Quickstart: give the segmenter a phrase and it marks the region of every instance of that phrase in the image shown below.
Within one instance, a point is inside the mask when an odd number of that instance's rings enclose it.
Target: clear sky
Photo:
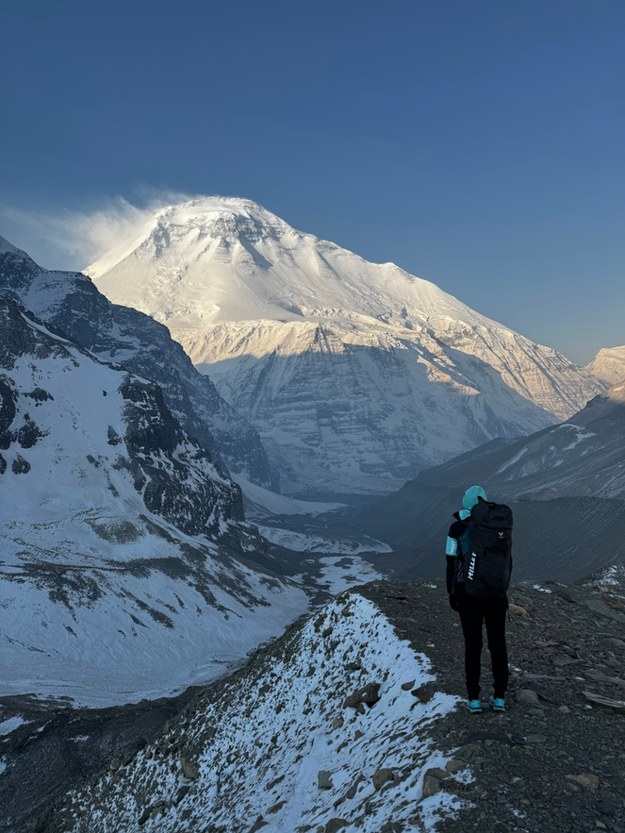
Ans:
[[[95,244],[75,239],[93,234],[92,216],[115,225],[127,209],[117,198],[142,206],[165,191],[246,196],[259,202],[296,227],[334,241],[374,261],[391,261],[434,282],[485,314],[584,363],[599,347],[625,343],[625,3],[596,0],[527,0],[285,1],[143,0],[4,0],[0,17],[3,36],[0,52],[0,234],[26,249],[45,266],[82,267]]]

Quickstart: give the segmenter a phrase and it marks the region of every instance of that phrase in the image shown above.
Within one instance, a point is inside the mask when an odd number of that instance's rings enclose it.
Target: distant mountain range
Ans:
[[[208,373],[222,396],[258,430],[283,493],[321,499],[390,492],[421,470],[440,463],[496,437],[524,436],[570,416],[607,385],[550,348],[538,345],[482,315],[427,281],[414,277],[393,264],[373,264],[336,245],[296,230],[250,200],[216,197],[195,200],[162,209],[153,216],[134,240],[126,241],[87,268],[95,283],[111,300],[140,310],[166,324],[199,369]]]
[[[387,542],[404,554],[397,564],[409,574],[418,575],[440,572],[444,538],[454,510],[460,508],[464,490],[473,483],[483,485],[492,499],[511,504],[515,513],[514,549],[516,578],[556,579],[566,583],[585,578],[602,569],[625,561],[625,381],[589,401],[587,406],[565,422],[518,440],[497,440],[423,473],[396,493],[385,498],[359,515],[357,523],[369,534]]]

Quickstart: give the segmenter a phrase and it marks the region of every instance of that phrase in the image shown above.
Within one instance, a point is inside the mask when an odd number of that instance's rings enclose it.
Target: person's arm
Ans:
[[[446,547],[445,551],[446,555],[446,585],[448,594],[451,595],[453,590],[453,581],[456,569],[456,561],[458,553],[458,540],[450,535],[448,535],[446,542]]]
[[[464,533],[466,526],[456,514],[454,523],[450,526],[446,542],[446,585],[449,598],[450,607],[454,610],[458,610],[455,583],[458,567],[458,559],[461,555],[458,538]]]

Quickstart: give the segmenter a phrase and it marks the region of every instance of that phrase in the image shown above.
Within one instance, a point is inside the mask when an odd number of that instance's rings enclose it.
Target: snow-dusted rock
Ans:
[[[238,659],[262,640],[281,632],[283,626],[306,607],[306,594],[282,581],[254,571],[239,560],[252,533],[241,526],[240,489],[214,465],[208,452],[183,430],[167,408],[159,386],[103,362],[42,323],[14,301],[0,297],[0,609],[1,694],[30,692],[99,705],[158,696],[222,674],[225,662]]]
[[[247,421],[239,416],[219,395],[209,378],[198,373],[178,343],[172,340],[167,328],[138,311],[115,305],[99,292],[90,279],[80,273],[43,270],[25,253],[7,243],[0,251],[0,291],[17,299],[42,319],[105,361],[113,361],[134,373],[160,384],[167,405],[184,429],[207,449],[218,467],[223,468],[222,461],[231,472],[266,486],[274,485],[274,478],[258,435]]]
[[[103,256],[87,270],[98,286],[111,300],[142,310],[167,325],[198,367],[210,375],[222,395],[256,427],[279,474],[281,490],[292,495],[322,496],[391,491],[422,468],[437,464],[496,436],[520,436],[570,416],[603,387],[599,381],[550,348],[538,345],[485,317],[431,283],[410,275],[392,263],[373,264],[334,244],[293,229],[277,217],[249,200],[213,197],[167,207],[156,213],[137,237]]]
[[[422,704],[400,685],[408,677],[417,677],[420,684],[433,679],[428,658],[399,639],[390,623],[373,603],[354,593],[328,604],[310,619],[292,629],[234,679],[222,682],[181,724],[173,722],[156,742],[138,753],[123,771],[103,774],[95,783],[70,794],[62,810],[48,821],[48,833],[110,833],[114,831],[164,833],[178,829],[247,832],[252,829],[275,833],[291,833],[298,830],[339,830],[341,820],[364,833],[378,833],[390,819],[399,824],[419,818],[422,830],[432,830],[437,817],[453,812],[460,804],[450,793],[424,794],[424,779],[428,771],[445,765],[446,757],[435,749],[429,728],[454,708],[459,698],[439,691]],[[362,713],[342,710],[342,701],[349,690],[363,687],[370,677],[381,681],[378,701]],[[197,755],[198,777],[189,783],[177,761],[176,748],[182,743]],[[345,721],[338,727],[334,717],[341,710]],[[350,616],[341,613],[348,604]]]

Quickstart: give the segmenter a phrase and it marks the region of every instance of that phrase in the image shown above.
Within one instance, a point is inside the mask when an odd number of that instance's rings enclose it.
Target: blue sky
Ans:
[[[387,2],[195,2],[4,0],[2,11],[3,45],[0,54],[0,232],[48,266],[80,267],[90,249],[80,241],[91,217],[110,217],[114,231],[120,196],[141,207],[163,192],[239,194],[256,200],[295,226],[332,240],[376,261],[394,261],[413,273],[432,280],[483,313],[583,363],[600,347],[625,343],[625,3],[558,0]]]

